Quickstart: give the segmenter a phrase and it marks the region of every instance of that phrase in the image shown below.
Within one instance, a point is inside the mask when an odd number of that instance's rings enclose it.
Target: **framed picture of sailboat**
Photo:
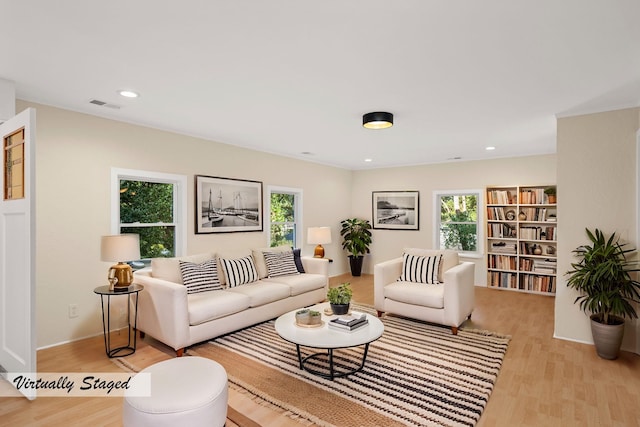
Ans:
[[[262,196],[262,182],[256,181],[196,175],[195,179],[196,187],[195,191],[196,207],[196,234],[263,231]]]

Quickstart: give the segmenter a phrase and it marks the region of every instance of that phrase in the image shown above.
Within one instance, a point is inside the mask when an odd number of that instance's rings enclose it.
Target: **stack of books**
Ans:
[[[365,313],[353,312],[348,315],[343,315],[336,318],[328,322],[328,327],[336,329],[346,331],[352,331],[360,328],[368,324],[368,321]]]

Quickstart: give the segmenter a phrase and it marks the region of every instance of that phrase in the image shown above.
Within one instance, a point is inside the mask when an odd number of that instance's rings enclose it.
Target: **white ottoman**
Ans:
[[[208,426],[222,426],[226,423],[228,396],[227,371],[218,363],[207,358],[186,356],[157,363],[140,371],[151,374],[151,397],[134,397],[125,395],[123,409],[123,426],[140,427],[149,426],[158,427],[183,425],[191,427]]]

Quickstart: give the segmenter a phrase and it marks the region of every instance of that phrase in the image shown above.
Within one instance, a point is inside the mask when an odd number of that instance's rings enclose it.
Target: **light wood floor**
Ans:
[[[471,320],[463,326],[489,330],[511,335],[512,339],[494,390],[478,427],[509,426],[640,426],[640,356],[624,351],[617,361],[605,361],[597,356],[592,346],[553,339],[554,298],[550,297],[481,288],[476,288],[476,307]],[[0,397],[0,426],[121,426],[122,398],[39,398],[32,402],[18,397]],[[38,370],[42,372],[119,372],[119,368],[105,356],[102,336],[43,350],[38,352]],[[236,393],[230,393],[230,407],[248,417],[241,425],[292,426],[299,424]],[[332,287],[343,281],[351,282],[354,293],[354,301],[366,304],[373,304],[372,276],[367,275],[357,278],[346,275],[330,279]],[[138,349],[151,346],[159,361],[172,354],[170,349],[146,337],[138,343]],[[238,425],[230,422],[226,426]]]

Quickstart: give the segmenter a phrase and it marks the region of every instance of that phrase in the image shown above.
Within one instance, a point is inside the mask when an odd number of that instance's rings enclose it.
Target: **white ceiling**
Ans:
[[[110,0],[0,0],[0,46],[0,78],[15,81],[17,98],[348,169],[362,169],[441,162],[555,153],[556,116],[640,106],[640,1],[636,0],[457,0],[245,0],[182,0]],[[363,113],[386,110],[395,114],[395,126],[385,130],[366,130],[360,125]],[[140,92],[138,99],[125,99],[116,93],[122,88]],[[91,98],[118,105],[119,109],[91,105]]]

